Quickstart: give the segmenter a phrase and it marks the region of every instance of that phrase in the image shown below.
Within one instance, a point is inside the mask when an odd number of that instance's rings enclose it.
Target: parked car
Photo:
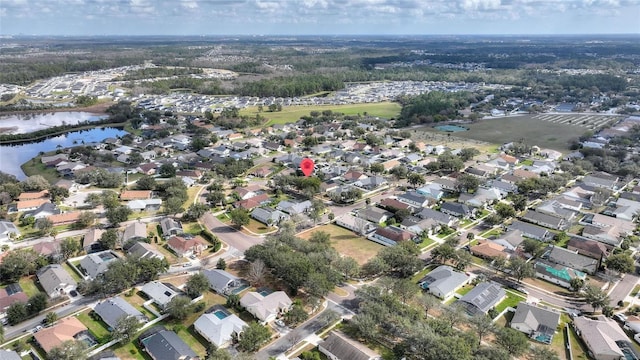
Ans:
[[[616,313],[613,317],[613,319],[621,323],[625,323],[627,319],[627,316],[621,313],[617,314]]]

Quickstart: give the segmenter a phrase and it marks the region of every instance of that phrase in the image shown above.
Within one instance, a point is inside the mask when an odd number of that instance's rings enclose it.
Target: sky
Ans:
[[[463,34],[640,34],[640,0],[0,0],[0,34],[6,35],[247,35],[379,35],[414,34],[418,35]]]

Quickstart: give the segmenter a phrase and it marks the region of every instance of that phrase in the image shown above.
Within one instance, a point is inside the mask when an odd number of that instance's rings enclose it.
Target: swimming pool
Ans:
[[[434,128],[440,131],[447,132],[460,132],[469,130],[467,128],[455,125],[438,125],[440,126],[435,126]]]
[[[227,313],[222,310],[216,310],[216,311],[212,313],[218,318],[222,320],[223,319],[229,316]]]

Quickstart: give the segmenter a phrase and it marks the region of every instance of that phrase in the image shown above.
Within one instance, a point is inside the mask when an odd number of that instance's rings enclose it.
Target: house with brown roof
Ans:
[[[256,176],[257,177],[264,178],[272,174],[273,173],[273,169],[269,167],[262,167],[253,171],[252,175]]]
[[[392,246],[397,244],[401,242],[411,240],[414,236],[412,233],[395,226],[388,226],[386,227],[380,227],[373,233],[367,237],[371,240],[386,246]]]
[[[38,198],[34,199],[18,201],[16,204],[16,211],[20,212],[25,211],[35,210],[37,209],[42,205],[50,202],[48,198]]]
[[[18,283],[8,285],[4,288],[0,288],[0,313],[5,313],[8,307],[17,302],[28,303],[29,298],[22,290],[22,289]]]
[[[96,228],[93,228],[88,231],[84,236],[83,241],[83,246],[84,250],[88,253],[91,252],[92,247],[93,248],[98,246],[98,241],[101,237],[105,230]]]
[[[396,199],[390,198],[385,198],[380,201],[379,205],[384,208],[391,210],[400,210],[404,209],[409,210],[413,207],[400,201]]]
[[[512,174],[514,176],[521,179],[535,178],[539,178],[539,174],[536,173],[528,170],[520,169],[515,169]]]
[[[362,180],[368,177],[363,173],[359,171],[352,169],[348,171],[343,175],[343,179],[346,181],[353,181]]]
[[[51,241],[49,242],[42,242],[38,243],[33,246],[33,250],[37,253],[45,257],[58,255],[60,251],[60,241]]]
[[[152,191],[150,190],[123,190],[120,195],[120,199],[123,201],[137,200],[141,200],[150,199],[152,196]]]
[[[47,190],[41,190],[43,191],[35,192],[24,192],[19,195],[17,200],[20,201],[38,199],[44,198],[48,199],[49,197],[49,191]]]
[[[187,257],[195,254],[195,255],[199,254],[207,248],[208,244],[203,238],[199,236],[191,237],[173,236],[167,241],[167,245],[179,256]]]
[[[62,213],[48,216],[47,218],[52,222],[54,226],[66,225],[74,223],[78,221],[82,212],[80,211],[72,211],[70,212]]]
[[[509,254],[505,252],[505,247],[490,240],[479,240],[477,245],[470,247],[470,252],[474,255],[483,258],[488,259],[492,259],[498,257],[509,258]]]
[[[500,155],[500,158],[504,161],[510,166],[512,167],[518,164],[519,162],[518,158],[515,157],[511,155],[505,154],[504,153]]]
[[[87,327],[75,317],[67,317],[58,321],[57,324],[51,327],[43,329],[34,334],[34,339],[43,350],[48,353],[54,348],[59,346],[66,341],[73,341],[77,340],[82,336],[88,333]]]
[[[600,242],[576,237],[571,237],[567,244],[567,250],[574,251],[581,255],[582,255],[601,261],[607,258],[611,251],[612,247]]]
[[[237,208],[242,208],[250,211],[259,206],[264,202],[268,200],[269,200],[269,195],[267,193],[264,193],[260,194],[244,200],[237,201],[234,205]]]

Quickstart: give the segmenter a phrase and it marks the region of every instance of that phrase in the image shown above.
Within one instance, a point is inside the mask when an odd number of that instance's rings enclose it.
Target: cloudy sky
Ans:
[[[175,35],[242,34],[521,34],[547,34],[640,33],[640,0],[0,0],[0,34],[52,35]]]

